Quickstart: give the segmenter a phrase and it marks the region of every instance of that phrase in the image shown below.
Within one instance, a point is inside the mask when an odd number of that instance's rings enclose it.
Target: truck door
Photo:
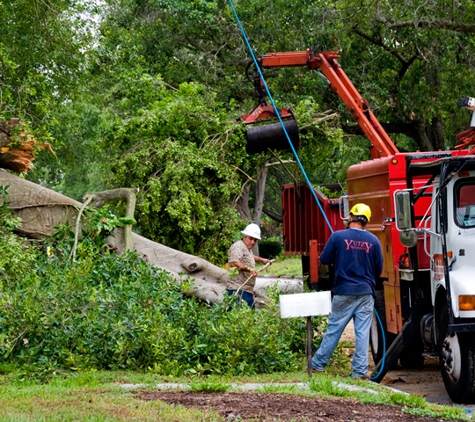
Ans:
[[[475,177],[468,177],[468,172],[466,177],[461,177],[458,174],[448,185],[441,195],[438,189],[434,189],[437,196],[432,205],[431,231],[436,235],[431,235],[429,253],[431,264],[430,268],[431,274],[432,292],[434,296],[438,286],[445,285],[444,265],[444,257],[442,253],[442,236],[437,236],[441,234],[441,218],[444,218],[444,225],[446,232],[446,248],[448,257],[448,265],[451,266],[451,263],[457,261],[457,256],[461,253],[464,255],[473,253],[472,243],[467,241],[467,236],[471,237],[472,229],[475,228]],[[442,206],[443,214],[440,216],[440,205]],[[463,262],[459,262],[457,269],[458,269]]]
[[[428,242],[424,239],[424,245],[430,245],[430,249],[425,251],[427,252],[430,258],[430,274],[432,298],[432,303],[434,303],[437,286],[444,283],[444,259],[442,251],[441,218],[446,218],[446,212],[443,213],[443,216],[440,215],[440,206],[446,211],[446,189],[441,193],[439,189],[439,184],[437,179],[434,184],[433,195],[433,199],[431,209],[431,214],[430,221],[425,223],[430,225],[429,229],[434,235],[430,235],[430,241]],[[423,236],[429,236],[427,232]],[[445,223],[443,227],[448,227]]]

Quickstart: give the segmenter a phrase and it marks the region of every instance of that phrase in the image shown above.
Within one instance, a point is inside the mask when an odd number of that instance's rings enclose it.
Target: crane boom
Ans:
[[[316,54],[309,50],[302,52],[292,52],[270,53],[263,56],[259,59],[261,68],[290,67],[306,66],[311,69],[319,69],[328,80],[331,88],[341,99],[371,143],[370,151],[372,158],[389,157],[399,152],[397,148],[372,112],[367,101],[363,99],[336,59],[340,57],[338,52],[332,51],[323,52]]]

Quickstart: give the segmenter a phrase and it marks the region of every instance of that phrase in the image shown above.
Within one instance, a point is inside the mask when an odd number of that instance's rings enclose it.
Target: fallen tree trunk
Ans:
[[[15,212],[16,216],[21,218],[22,222],[16,232],[20,235],[32,239],[40,240],[53,234],[57,226],[67,222],[72,228],[76,225],[75,221],[82,203],[43,187],[25,180],[0,169],[0,185],[8,187],[7,194],[8,208]],[[216,266],[207,261],[195,256],[187,254],[152,241],[132,232],[132,246],[143,259],[149,263],[170,272],[175,279],[180,282],[189,277],[194,282],[195,288],[190,294],[210,302],[222,299],[223,292],[225,288],[227,273],[225,269]],[[125,249],[124,230],[118,227],[107,240],[108,246],[117,253],[123,253]]]
[[[49,237],[54,232],[54,228],[64,223],[68,222],[73,228],[78,208],[82,205],[81,203],[44,187],[25,180],[0,169],[0,184],[4,187],[8,186],[7,194],[8,208],[15,212],[16,216],[21,218],[22,222],[17,231],[18,234],[27,238],[40,240],[45,237]]]
[[[18,235],[37,240],[53,235],[56,227],[67,222],[71,227],[75,227],[75,220],[82,203],[13,175],[4,170],[0,169],[0,185],[8,187],[7,194],[8,208],[15,212],[16,216],[21,218],[22,222],[17,231]],[[189,277],[194,283],[195,289],[190,293],[201,299],[211,302],[222,299],[227,276],[226,270],[198,257],[181,252],[132,233],[132,247],[146,261],[171,273],[178,283]],[[108,238],[109,247],[118,253],[125,251],[124,229],[116,229],[114,235]]]
[[[15,212],[16,216],[22,218],[22,223],[17,230],[17,234],[35,240],[40,240],[53,234],[56,227],[67,222],[71,227],[75,227],[78,213],[83,204],[80,202],[11,174],[0,168],[0,186],[8,186],[7,194],[8,208]],[[201,258],[173,249],[132,232],[132,248],[147,262],[169,272],[176,281],[180,283],[187,279],[193,281],[194,287],[189,293],[194,296],[206,301],[211,302],[222,300],[228,275],[227,271]],[[125,251],[124,230],[118,227],[111,236],[107,239],[108,247],[119,255]],[[265,288],[256,290],[256,303],[258,307],[264,306],[266,301]]]

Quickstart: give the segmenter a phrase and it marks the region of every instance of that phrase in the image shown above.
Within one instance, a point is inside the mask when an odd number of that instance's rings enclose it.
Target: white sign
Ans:
[[[331,313],[331,291],[320,291],[322,292],[301,293],[281,295],[279,296],[280,310],[281,318],[304,317],[323,315],[327,315]]]

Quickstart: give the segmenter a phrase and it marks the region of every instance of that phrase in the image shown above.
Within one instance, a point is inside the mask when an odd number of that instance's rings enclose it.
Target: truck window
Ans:
[[[457,182],[455,186],[455,196],[454,200],[455,210],[455,221],[458,226],[462,228],[470,228],[475,227],[475,178],[468,178],[466,179],[462,179]]]

